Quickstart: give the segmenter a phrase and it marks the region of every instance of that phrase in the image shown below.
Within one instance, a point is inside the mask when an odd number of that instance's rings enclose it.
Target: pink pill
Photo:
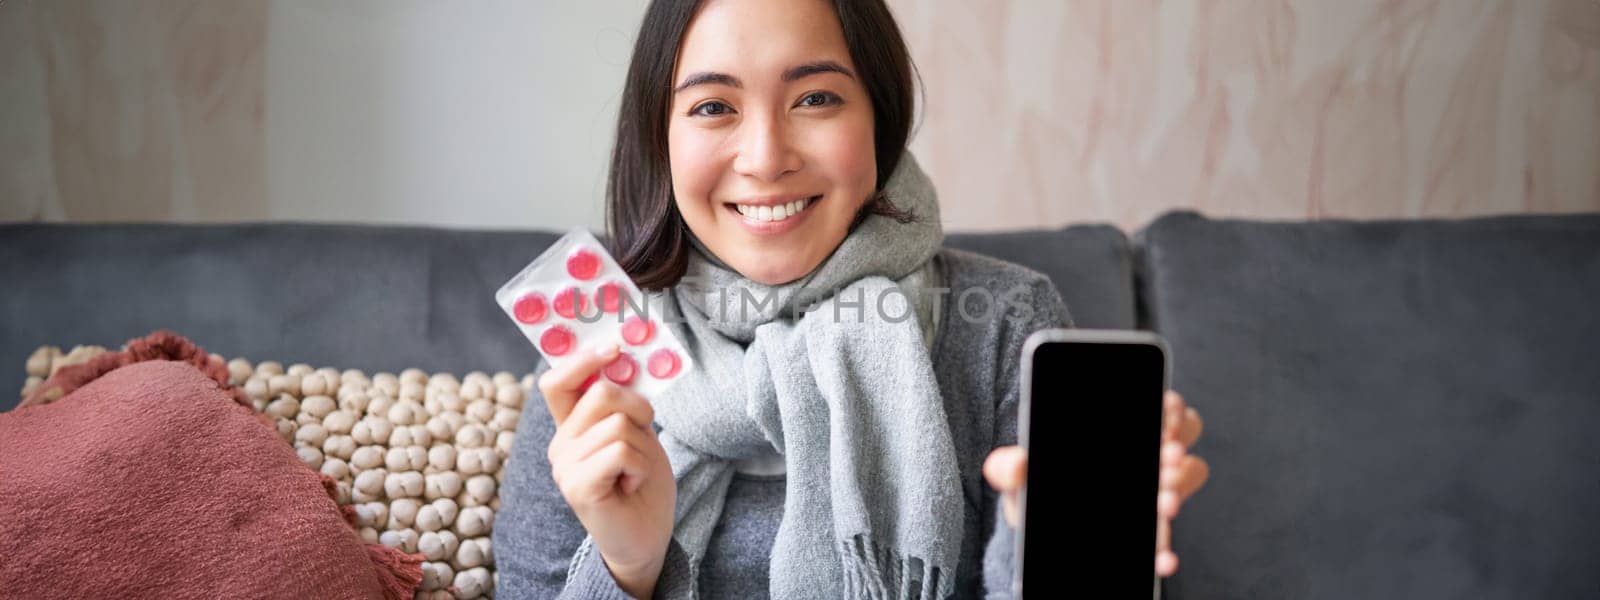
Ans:
[[[627,293],[621,284],[614,282],[608,282],[598,287],[595,293],[596,302],[600,305],[601,310],[606,313],[616,313],[620,311]]]
[[[621,385],[627,385],[632,381],[637,372],[637,365],[635,360],[625,352],[618,355],[614,360],[602,369],[607,378]]]
[[[600,373],[597,372],[590,375],[585,381],[580,384],[579,390],[580,394],[585,392],[599,379]]]
[[[647,369],[652,376],[658,379],[666,379],[675,376],[679,371],[681,364],[678,355],[670,349],[663,348],[655,351],[649,356]]]
[[[574,319],[577,314],[588,311],[588,299],[578,287],[572,286],[558,292],[552,302],[554,311],[561,316],[568,319]]]
[[[561,325],[556,325],[543,332],[540,337],[540,348],[547,354],[553,356],[560,356],[569,352],[573,347],[575,340],[575,336],[571,330]]]
[[[596,276],[600,268],[600,257],[588,249],[580,248],[570,254],[567,260],[567,270],[572,277],[581,280],[589,280]]]
[[[548,310],[548,304],[544,296],[537,292],[532,292],[523,296],[515,302],[513,309],[516,319],[520,322],[526,324],[535,324],[541,322],[546,317]]]
[[[632,345],[641,345],[647,343],[653,336],[655,329],[655,324],[638,316],[631,316],[621,325],[621,335],[626,342]]]

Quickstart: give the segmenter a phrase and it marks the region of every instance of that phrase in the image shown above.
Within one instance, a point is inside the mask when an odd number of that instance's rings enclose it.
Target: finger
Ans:
[[[1203,430],[1203,423],[1197,411],[1191,407],[1186,407],[1183,418],[1178,430],[1177,438],[1185,448],[1191,447],[1199,438]]]
[[[1158,576],[1163,578],[1172,576],[1176,571],[1178,567],[1178,556],[1173,552],[1169,550],[1158,553],[1156,557],[1156,571]]]
[[[1158,511],[1158,517],[1165,521],[1169,521],[1176,518],[1180,509],[1181,499],[1177,492],[1170,490],[1163,490],[1158,493],[1157,507]]]
[[[1162,552],[1170,550],[1171,523],[1168,519],[1158,518],[1158,522],[1156,546],[1156,551],[1158,555]]]
[[[563,490],[569,501],[576,500],[581,503],[592,504],[604,501],[620,491],[630,493],[642,482],[648,471],[648,462],[645,456],[624,442],[616,441],[591,455],[588,459],[573,464],[566,472],[568,485]],[[619,491],[619,479],[633,479],[634,481],[623,481]]]
[[[1019,527],[1020,511],[1019,502],[1017,494],[1008,492],[1002,495],[1002,509],[1004,517],[1009,525],[1014,528]]]
[[[1157,544],[1155,559],[1155,570],[1158,577],[1168,577],[1175,573],[1177,566],[1177,556],[1171,549],[1171,522],[1167,519],[1158,519]]]
[[[557,367],[553,367],[540,376],[538,384],[555,423],[559,426],[566,420],[579,398],[586,380],[606,364],[615,358],[620,349],[613,343],[600,346],[590,351],[579,352],[571,356],[570,360]]]
[[[593,373],[580,384],[578,390],[579,397],[589,389],[593,384],[599,380],[601,375],[599,371]]]
[[[1184,414],[1185,404],[1180,394],[1174,391],[1168,390],[1163,397],[1163,408],[1162,429],[1163,439],[1172,439],[1177,435],[1182,415]]]
[[[983,468],[985,478],[994,489],[1003,492],[1016,492],[1026,480],[1027,464],[1027,452],[1020,446],[1013,445],[997,448],[991,452],[985,462]]]
[[[1162,443],[1160,454],[1160,463],[1163,468],[1168,467],[1177,466],[1181,460],[1187,453],[1183,445],[1174,440]]]
[[[581,462],[615,441],[621,441],[643,454],[652,455],[652,432],[646,428],[636,427],[624,413],[613,413],[582,433],[563,448],[557,460],[568,462]]]
[[[601,420],[615,413],[623,413],[635,425],[642,428],[649,428],[654,416],[653,408],[642,396],[630,389],[622,387],[603,379],[594,383],[580,398],[571,412],[566,422],[558,426],[558,435],[565,435],[575,439]]]
[[[1182,500],[1186,500],[1200,489],[1209,478],[1209,465],[1204,459],[1191,455],[1187,455],[1181,460],[1176,469],[1179,474],[1175,483],[1172,487]]]
[[[1176,489],[1176,484],[1182,474],[1180,468],[1185,458],[1191,455],[1187,450],[1178,440],[1168,440],[1160,445],[1159,472],[1159,486],[1164,489]]]

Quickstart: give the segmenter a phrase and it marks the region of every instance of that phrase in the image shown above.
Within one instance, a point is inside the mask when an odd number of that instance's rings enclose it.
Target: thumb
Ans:
[[[607,343],[588,350],[575,353],[564,363],[545,372],[540,378],[538,384],[556,425],[560,426],[569,415],[586,387],[584,383],[604,366],[616,358],[620,349],[616,343]]]
[[[1013,445],[997,448],[991,452],[982,467],[986,479],[993,488],[1003,493],[1016,493],[1026,481],[1027,467],[1027,451],[1019,446]]]

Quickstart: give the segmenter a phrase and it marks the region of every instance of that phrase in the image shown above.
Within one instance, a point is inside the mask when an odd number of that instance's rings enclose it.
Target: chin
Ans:
[[[736,268],[740,274],[751,280],[765,285],[774,286],[785,284],[800,279],[810,272],[810,269],[798,269],[796,264],[792,259],[793,254],[779,253],[783,256],[760,258],[753,257],[742,265],[729,265]]]
[[[806,272],[794,272],[790,269],[779,267],[770,269],[754,269],[747,273],[742,272],[746,277],[758,283],[770,286],[777,286],[794,281],[804,276]]]

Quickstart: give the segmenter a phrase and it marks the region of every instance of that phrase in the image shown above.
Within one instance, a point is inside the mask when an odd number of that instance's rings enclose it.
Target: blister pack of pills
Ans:
[[[497,302],[551,366],[561,366],[574,357],[606,343],[617,343],[621,350],[616,358],[585,384],[585,388],[600,375],[621,386],[630,387],[649,401],[694,367],[693,360],[665,322],[661,303],[648,300],[592,234],[580,227],[569,232],[507,282],[494,294]]]

